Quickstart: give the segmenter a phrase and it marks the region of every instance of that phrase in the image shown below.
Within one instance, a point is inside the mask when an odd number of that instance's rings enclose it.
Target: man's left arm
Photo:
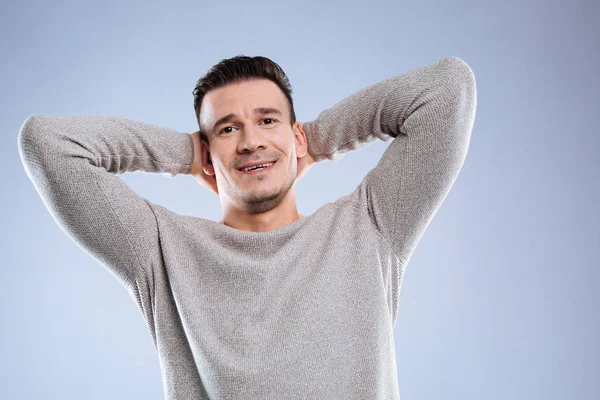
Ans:
[[[377,165],[366,176],[357,189],[368,210],[373,224],[389,242],[398,256],[407,263],[426,228],[448,194],[464,162],[468,148],[476,111],[477,98],[474,73],[466,62],[457,57],[448,57],[429,65],[414,69],[379,82],[360,90],[320,113],[317,119],[302,124],[307,137],[308,151],[316,162],[324,160],[338,160],[346,152],[359,149],[378,139],[386,141],[394,139],[385,151]]]

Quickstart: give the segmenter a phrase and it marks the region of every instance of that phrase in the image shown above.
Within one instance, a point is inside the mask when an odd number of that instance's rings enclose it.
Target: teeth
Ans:
[[[268,163],[256,166],[245,168],[242,170],[247,172],[251,170],[260,168],[261,167],[268,167],[275,163],[273,162],[269,163]]]

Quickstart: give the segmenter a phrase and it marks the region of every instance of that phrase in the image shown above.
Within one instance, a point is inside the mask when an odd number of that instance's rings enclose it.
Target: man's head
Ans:
[[[205,76],[199,79],[194,90],[194,106],[201,139],[205,146],[206,155],[203,159],[203,168],[206,174],[215,176],[222,204],[253,214],[267,212],[286,200],[291,201],[288,195],[295,182],[297,171],[297,157],[303,157],[307,151],[306,138],[296,121],[291,94],[292,90],[288,78],[279,65],[265,57],[238,56],[223,60],[211,68]],[[261,171],[247,173],[242,170],[245,165],[273,161],[273,165]]]

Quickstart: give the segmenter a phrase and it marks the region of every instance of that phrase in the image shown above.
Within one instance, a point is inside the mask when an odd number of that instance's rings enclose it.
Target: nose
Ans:
[[[238,145],[238,150],[240,153],[245,151],[247,149],[254,153],[258,147],[266,148],[266,145],[264,137],[259,127],[254,126],[251,124],[247,124],[249,125],[244,126]]]

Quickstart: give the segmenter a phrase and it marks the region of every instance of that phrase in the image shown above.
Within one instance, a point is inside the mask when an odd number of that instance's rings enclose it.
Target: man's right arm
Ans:
[[[152,263],[160,257],[158,232],[156,220],[147,200],[137,194],[116,175],[127,172],[140,171],[171,176],[190,173],[194,157],[194,146],[191,136],[174,130],[119,117],[91,115],[67,116],[31,115],[23,124],[18,134],[18,148],[25,169],[49,212],[61,228],[83,249],[106,267],[129,289],[137,278],[149,273]]]

